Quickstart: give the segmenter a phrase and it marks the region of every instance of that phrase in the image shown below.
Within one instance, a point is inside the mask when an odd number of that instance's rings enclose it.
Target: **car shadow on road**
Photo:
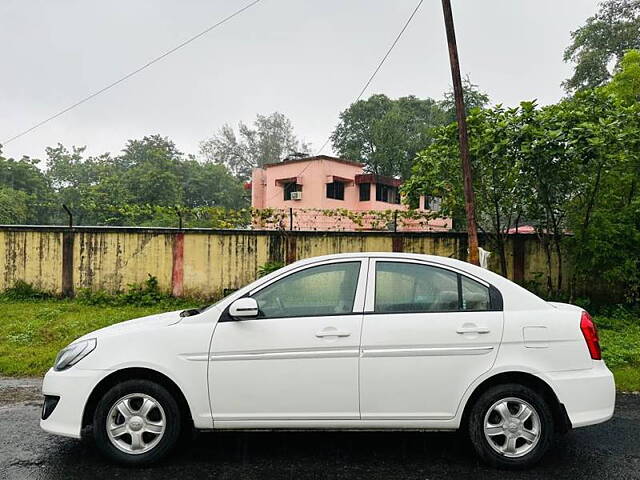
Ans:
[[[128,477],[133,474],[136,479],[192,478],[293,479],[348,479],[357,478],[380,479],[384,478],[413,479],[439,478],[462,479],[505,479],[505,473],[486,467],[478,462],[469,443],[462,434],[441,432],[220,432],[198,434],[193,440],[186,442],[166,460],[154,466],[133,470],[111,464],[98,455],[91,442],[62,439],[55,449],[54,457],[41,463],[39,470],[41,478],[53,479],[86,478],[90,475],[92,479]],[[584,478],[585,471],[603,476],[611,471],[599,456],[585,450],[580,432],[572,432],[560,440],[540,465],[533,470],[508,474],[508,478]]]

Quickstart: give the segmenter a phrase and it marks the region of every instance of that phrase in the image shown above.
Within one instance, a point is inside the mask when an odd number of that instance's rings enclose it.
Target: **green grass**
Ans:
[[[193,305],[182,305],[178,302],[161,303],[156,306],[131,306],[87,305],[77,301],[52,299],[38,300],[22,300],[0,299],[0,375],[17,376],[43,375],[52,365],[58,351],[76,338],[94,330],[116,323],[143,316]]]
[[[640,318],[622,309],[618,309],[606,315],[596,316],[595,321],[598,327],[603,356],[609,368],[613,371],[618,391],[640,391]]]
[[[153,306],[115,305],[103,304],[91,305],[81,301],[52,299],[16,300],[0,296],[0,375],[16,376],[41,375],[51,366],[58,351],[76,338],[96,329],[130,319],[171,310],[193,306],[193,301],[167,300]],[[604,358],[614,374],[619,391],[640,391],[640,319],[622,309],[594,318],[599,329]]]

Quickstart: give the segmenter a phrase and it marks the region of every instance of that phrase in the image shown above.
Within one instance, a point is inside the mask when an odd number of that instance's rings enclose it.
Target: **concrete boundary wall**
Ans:
[[[162,290],[180,296],[219,297],[225,290],[239,288],[256,278],[259,267],[267,262],[281,261],[287,263],[314,256],[335,253],[377,251],[423,253],[465,259],[467,250],[466,234],[455,232],[394,233],[378,232],[287,232],[244,230],[176,229],[125,227],[77,227],[73,228],[42,226],[0,226],[0,291],[10,287],[21,279],[41,289],[72,297],[80,289],[104,290],[112,293],[125,290],[129,284],[143,282],[151,275],[156,277]],[[513,235],[507,244],[509,277],[519,283],[540,280],[547,268],[543,249],[535,235]],[[498,271],[498,259],[494,254],[490,267]]]

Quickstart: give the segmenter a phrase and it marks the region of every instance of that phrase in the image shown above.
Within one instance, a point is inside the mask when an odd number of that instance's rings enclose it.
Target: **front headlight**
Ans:
[[[97,342],[95,338],[83,340],[72,344],[60,351],[57,356],[54,365],[54,371],[62,371],[74,365],[90,353],[96,348]]]

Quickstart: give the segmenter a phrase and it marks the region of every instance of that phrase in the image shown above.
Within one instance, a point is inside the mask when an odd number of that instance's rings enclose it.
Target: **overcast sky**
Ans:
[[[337,123],[338,114],[352,102],[413,9],[418,0],[265,0],[236,18],[117,87],[2,148],[5,155],[44,157],[44,148],[61,142],[65,145],[87,145],[89,153],[120,152],[127,139],[158,133],[171,139],[186,153],[197,153],[199,142],[215,133],[224,123],[251,122],[257,113],[284,112],[293,122],[297,135],[319,149]],[[244,5],[249,0],[39,0],[0,0],[0,142],[124,75]],[[572,68],[562,62],[562,53],[569,41],[569,34],[597,10],[597,0],[452,0],[462,71],[491,96],[492,102],[514,105],[523,100],[537,99],[540,104],[554,103],[564,95],[560,85]],[[451,82],[440,0],[426,0],[407,31],[364,96],[381,92],[393,97],[409,95],[440,98]]]

